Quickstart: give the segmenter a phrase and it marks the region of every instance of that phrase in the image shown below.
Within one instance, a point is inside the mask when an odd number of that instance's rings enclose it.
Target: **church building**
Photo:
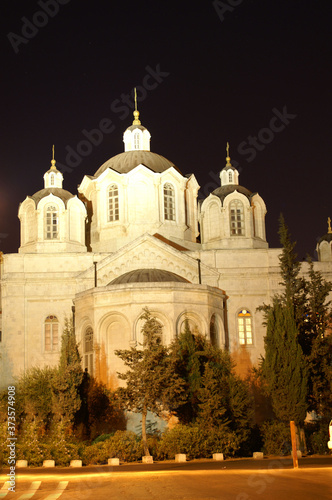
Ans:
[[[62,332],[67,318],[74,318],[75,331],[83,363],[83,368],[114,389],[118,386],[117,372],[123,370],[122,361],[113,353],[117,349],[127,349],[142,343],[142,310],[146,306],[162,325],[163,343],[168,344],[182,331],[187,318],[193,334],[202,334],[213,344],[232,353],[239,373],[246,374],[248,369],[256,364],[263,353],[265,329],[258,306],[271,301],[271,297],[280,289],[279,261],[280,249],[269,249],[265,229],[266,206],[261,196],[241,186],[237,169],[232,166],[228,147],[225,167],[220,171],[220,186],[205,199],[198,201],[199,182],[193,173],[187,174],[165,157],[150,151],[150,133],[141,123],[136,108],[133,122],[123,134],[124,152],[110,158],[93,173],[85,175],[75,195],[63,188],[63,174],[57,169],[54,153],[50,168],[44,174],[44,187],[21,202],[18,213],[21,231],[19,252],[1,256],[1,310],[0,381],[1,388],[13,383],[15,377],[34,366],[57,365],[59,358]],[[329,226],[329,231],[317,245],[318,261],[314,265],[327,279],[332,280],[332,232]]]

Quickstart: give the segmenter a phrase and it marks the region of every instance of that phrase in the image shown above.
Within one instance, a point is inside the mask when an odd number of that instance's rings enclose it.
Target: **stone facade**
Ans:
[[[140,124],[139,115],[135,110],[134,122],[124,133],[125,151],[109,159],[92,175],[85,175],[76,196],[63,189],[63,178],[53,157],[50,169],[44,174],[44,188],[27,197],[20,205],[21,243],[18,254],[4,255],[1,260],[1,388],[13,382],[14,378],[32,366],[54,365],[58,363],[62,332],[66,319],[74,314],[76,335],[85,368],[114,389],[119,383],[116,373],[123,369],[122,361],[113,354],[115,349],[127,348],[142,343],[140,315],[147,305],[163,326],[163,342],[167,344],[180,332],[187,317],[193,333],[203,333],[212,343],[232,352],[240,373],[245,374],[249,367],[256,364],[264,349],[264,329],[261,315],[256,308],[264,302],[268,303],[279,288],[279,249],[270,249],[266,240],[265,225],[266,206],[262,198],[239,184],[239,175],[227,155],[225,168],[220,173],[221,185],[200,204],[197,199],[199,186],[194,174],[186,176],[169,160],[150,151],[150,133]],[[319,261],[314,264],[327,279],[332,279],[331,230],[317,246]]]

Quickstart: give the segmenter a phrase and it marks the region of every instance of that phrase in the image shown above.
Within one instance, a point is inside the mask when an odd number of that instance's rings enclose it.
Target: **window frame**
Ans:
[[[59,321],[56,315],[51,314],[46,317],[44,321],[44,351],[48,353],[58,352],[60,343],[59,340]],[[47,329],[48,325],[50,327],[48,332]],[[47,337],[50,337],[48,342]],[[50,346],[49,348],[46,346]]]
[[[59,240],[59,207],[55,204],[47,204],[45,207],[44,231],[44,240],[50,241]]]
[[[245,227],[244,210],[244,206],[242,200],[234,199],[230,202],[229,207],[230,233],[230,236],[245,236]],[[234,218],[234,220],[231,219]]]
[[[113,183],[108,186],[107,193],[107,222],[118,222],[120,219],[120,202],[119,187],[117,183]]]
[[[240,346],[254,346],[253,333],[253,317],[249,309],[245,308],[241,308],[237,315],[237,322],[238,340]]]
[[[176,222],[176,193],[174,185],[170,182],[165,182],[163,185],[163,215],[164,221],[172,222]]]

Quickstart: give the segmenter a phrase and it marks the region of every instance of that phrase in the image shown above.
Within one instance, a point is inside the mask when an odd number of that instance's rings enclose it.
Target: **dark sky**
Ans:
[[[85,174],[92,174],[109,158],[123,151],[122,134],[132,121],[131,101],[126,98],[137,85],[141,122],[151,133],[151,150],[172,160],[183,173],[194,173],[201,187],[201,196],[205,196],[219,185],[218,175],[225,163],[225,145],[229,141],[232,160],[240,172],[240,183],[252,191],[258,191],[267,205],[267,238],[271,247],[279,246],[277,233],[279,213],[283,212],[301,259],[309,252],[313,257],[317,239],[327,232],[327,217],[332,216],[331,195],[332,185],[331,146],[331,9],[328,1],[294,0],[156,1],[133,2],[61,0],[5,0],[2,4],[1,27],[1,120],[0,247],[3,252],[16,252],[19,245],[19,223],[17,216],[19,203],[43,187],[43,174],[50,166],[52,144],[55,144],[57,166],[65,165],[64,188],[74,193]],[[69,155],[67,151],[76,151],[76,161]]]

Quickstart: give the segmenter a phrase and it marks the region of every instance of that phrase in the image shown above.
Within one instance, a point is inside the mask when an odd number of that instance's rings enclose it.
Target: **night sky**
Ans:
[[[279,213],[283,213],[301,259],[308,253],[315,257],[316,241],[327,232],[327,217],[332,216],[331,113],[331,9],[328,1],[287,0],[163,1],[118,2],[112,1],[47,0],[29,1],[6,0],[2,4],[1,27],[1,118],[0,249],[5,253],[17,251],[19,244],[18,206],[26,197],[43,188],[43,174],[49,169],[53,143],[58,167],[64,174],[64,188],[74,193],[85,174],[91,175],[109,158],[123,151],[122,133],[132,122],[132,88],[137,86],[140,118],[151,134],[151,150],[168,158],[184,173],[194,173],[201,187],[200,197],[205,197],[219,185],[219,172],[224,167],[226,142],[230,141],[230,156],[240,172],[240,184],[261,195],[267,206],[267,238],[271,248],[279,245],[277,232]]]

